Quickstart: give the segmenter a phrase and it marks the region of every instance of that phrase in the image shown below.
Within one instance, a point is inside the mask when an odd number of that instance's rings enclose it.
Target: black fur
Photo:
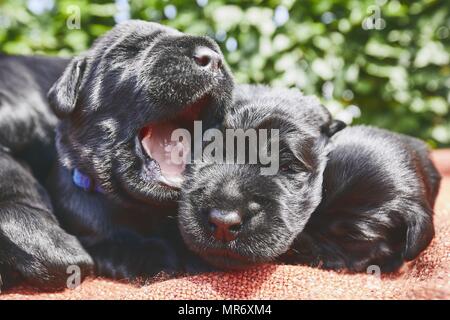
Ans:
[[[421,140],[372,127],[357,126],[344,129],[333,137],[330,143],[329,159],[324,174],[323,199],[304,229],[292,246],[293,250],[286,255],[287,261],[297,261],[334,269],[346,268],[353,271],[365,271],[369,265],[378,265],[383,272],[395,271],[406,260],[413,260],[427,247],[434,235],[433,218],[433,206],[439,188],[440,176],[429,158],[427,146]]]
[[[191,249],[215,266],[230,268],[238,268],[253,263],[271,260],[287,251],[297,235],[301,232],[312,213],[321,201],[322,185],[322,176],[326,161],[326,145],[328,128],[332,123],[330,114],[315,98],[302,95],[299,91],[292,89],[271,89],[261,86],[239,86],[235,91],[234,110],[227,115],[223,129],[280,129],[280,166],[283,170],[280,174],[264,176],[260,175],[260,166],[255,164],[211,164],[204,158],[204,162],[190,167],[183,188],[179,217],[179,226],[184,239]],[[245,220],[237,240],[225,243],[214,239],[208,223],[208,214],[212,209],[241,212]]]
[[[222,268],[240,268],[256,262],[277,261],[308,264],[326,268],[362,271],[372,264],[378,265],[382,271],[396,270],[404,260],[414,259],[429,243],[433,237],[432,208],[438,189],[440,176],[429,159],[426,144],[416,139],[375,128],[360,126],[344,129],[344,124],[323,117],[324,110],[317,107],[311,108],[295,95],[265,88],[266,92],[251,92],[242,102],[237,93],[235,111],[227,117],[224,128],[260,128],[262,122],[280,130],[280,172],[274,176],[260,176],[257,165],[194,164],[185,183],[179,217],[179,227],[188,246],[208,262]],[[236,239],[229,242],[216,240],[206,218],[213,208],[222,212],[240,211],[244,218]]]
[[[24,280],[30,284],[43,289],[66,287],[66,268],[71,265],[79,265],[83,276],[89,275],[92,269],[92,259],[84,250],[77,239],[63,231],[54,216],[50,199],[42,185],[48,175],[56,156],[54,144],[54,128],[57,120],[48,107],[46,100],[46,93],[65,67],[69,60],[55,58],[0,56],[0,137],[0,274],[3,287],[7,287]]]
[[[88,52],[70,61],[56,58],[20,57],[0,56],[0,147],[0,273],[5,283],[14,284],[22,278],[39,287],[60,288],[66,286],[66,267],[75,263],[82,267],[82,276],[90,275],[94,265],[97,274],[128,279],[152,276],[159,272],[180,270],[180,256],[176,257],[176,250],[183,250],[174,219],[179,193],[177,189],[162,185],[146,174],[146,164],[153,161],[145,156],[140,143],[139,132],[146,124],[170,119],[199,101],[205,105],[201,115],[205,129],[220,122],[231,99],[233,81],[226,66],[220,62],[214,72],[195,63],[193,56],[197,47],[207,47],[223,59],[217,45],[210,38],[190,36],[154,23],[139,21],[130,21],[119,25],[98,40]],[[75,167],[89,176],[104,192],[85,192],[72,183],[72,171]],[[53,165],[45,190],[42,185]],[[48,100],[54,113],[50,110],[45,96],[49,89]],[[53,150],[56,141],[57,153]]]

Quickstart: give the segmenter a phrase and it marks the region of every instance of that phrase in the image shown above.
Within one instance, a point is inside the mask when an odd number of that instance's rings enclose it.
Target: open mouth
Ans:
[[[172,139],[172,135],[176,129],[184,129],[183,133],[189,132],[191,138],[193,135],[194,121],[201,120],[203,110],[209,105],[210,99],[208,96],[204,96],[195,102],[185,107],[175,117],[155,123],[151,123],[140,130],[139,139],[146,157],[145,168],[151,179],[157,181],[163,185],[175,188],[180,188],[183,181],[183,173],[190,157],[191,149],[191,139],[178,134],[179,132],[174,136],[178,139]]]

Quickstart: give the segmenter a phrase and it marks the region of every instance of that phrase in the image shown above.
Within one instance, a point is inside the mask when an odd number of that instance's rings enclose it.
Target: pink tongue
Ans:
[[[181,175],[185,168],[187,156],[189,155],[190,149],[189,143],[183,139],[182,141],[171,141],[172,132],[178,128],[172,124],[164,124],[162,125],[158,125],[152,126],[142,140],[142,144],[145,150],[150,157],[158,162],[161,170],[161,174],[170,182],[177,184],[181,179]]]

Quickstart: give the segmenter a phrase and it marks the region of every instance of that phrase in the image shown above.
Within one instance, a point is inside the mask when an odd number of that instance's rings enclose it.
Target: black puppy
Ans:
[[[176,238],[172,233],[177,231],[171,215],[175,214],[179,183],[183,168],[164,161],[171,130],[175,128],[191,129],[194,120],[203,120],[203,127],[207,128],[221,122],[232,95],[233,82],[218,46],[209,38],[190,36],[157,24],[139,21],[131,21],[117,26],[97,41],[88,52],[70,62],[59,60],[42,61],[37,59],[2,57],[1,63],[12,68],[2,79],[0,87],[2,91],[0,112],[8,117],[0,126],[3,147],[0,187],[5,200],[0,201],[0,230],[0,273],[9,280],[14,273],[41,286],[64,286],[66,277],[66,267],[71,264],[86,265],[82,275],[89,273],[93,257],[98,274],[119,278],[130,278],[151,276],[162,270],[174,270],[180,267],[174,249],[163,237]],[[50,164],[52,156],[52,132],[57,122],[46,104],[43,94],[60,74],[61,76],[47,94],[51,107],[60,120],[57,125],[56,144],[59,164],[55,165],[47,184],[47,190],[54,205],[52,210],[45,191],[20,161],[22,153],[30,154],[37,163]],[[83,247],[73,237],[63,233],[53,216],[54,212],[64,229],[77,236]],[[8,80],[17,82],[17,87],[9,94]],[[18,137],[23,137],[27,142],[18,147]],[[25,209],[33,219],[21,214]],[[13,190],[10,196],[2,190]],[[28,77],[24,83],[20,77]],[[68,243],[68,237],[76,243]],[[49,148],[40,148],[39,143]],[[18,95],[23,100],[15,100]],[[59,232],[46,232],[55,229]]]
[[[415,138],[367,126],[356,126],[345,129],[333,136],[329,145],[328,162],[324,173],[323,194],[322,201],[292,246],[292,250],[281,260],[307,263],[325,268],[338,269],[346,268],[352,271],[366,271],[368,266],[376,265],[384,272],[394,271],[406,261],[416,258],[428,245],[434,236],[433,215],[433,207],[439,188],[440,176],[430,159],[426,144]]]
[[[411,260],[424,250],[433,237],[432,206],[438,190],[439,175],[428,157],[428,152],[424,143],[416,139],[369,127],[357,127],[345,129],[328,140],[336,132],[343,128],[342,122],[311,121],[320,108],[305,108],[301,99],[267,90],[266,95],[259,93],[243,102],[237,97],[237,110],[226,118],[225,128],[260,128],[263,122],[265,127],[280,129],[280,171],[275,176],[261,176],[257,165],[203,164],[194,165],[186,182],[179,214],[179,227],[188,246],[207,261],[221,268],[240,268],[252,263],[274,260],[295,263],[304,263],[327,268],[346,268],[360,272],[372,264],[378,264],[382,271],[395,270],[404,260]]]
[[[236,268],[257,262],[270,260],[286,252],[321,201],[323,172],[326,162],[326,143],[333,125],[328,111],[313,97],[303,96],[298,90],[278,89],[271,89],[261,86],[240,86],[235,89],[234,108],[227,116],[224,123],[223,131],[229,129],[258,130],[277,129],[279,138],[275,141],[261,140],[257,142],[261,148],[271,150],[272,142],[278,143],[280,174],[260,175],[261,164],[217,164],[204,157],[203,162],[190,166],[183,186],[179,214],[179,227],[188,247],[215,266],[230,268]],[[251,148],[251,143],[247,143],[246,148]]]

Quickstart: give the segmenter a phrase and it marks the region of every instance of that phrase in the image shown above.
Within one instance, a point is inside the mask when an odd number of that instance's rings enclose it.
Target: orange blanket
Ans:
[[[444,176],[435,210],[436,236],[429,248],[416,260],[407,264],[397,273],[379,277],[367,274],[348,274],[321,270],[304,266],[272,265],[259,266],[243,272],[223,273],[214,273],[161,280],[142,287],[101,279],[86,280],[79,288],[58,293],[39,294],[31,292],[25,288],[19,288],[1,295],[0,299],[450,299],[450,150],[440,150],[433,153],[435,162]]]

